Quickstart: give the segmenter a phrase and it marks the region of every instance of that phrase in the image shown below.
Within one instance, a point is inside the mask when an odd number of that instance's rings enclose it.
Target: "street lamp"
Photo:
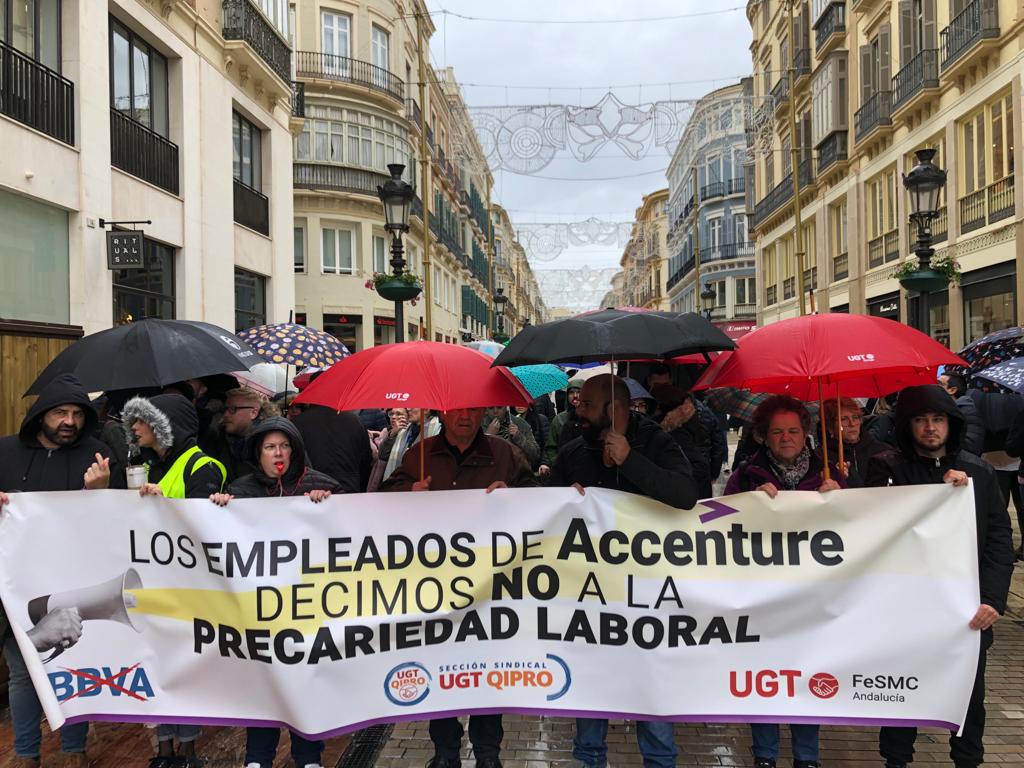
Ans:
[[[935,252],[931,247],[932,240],[931,223],[939,214],[939,196],[946,182],[946,173],[931,162],[936,153],[935,149],[921,149],[916,152],[917,165],[908,173],[903,175],[903,183],[908,192],[911,210],[910,219],[918,228],[918,237],[914,252],[918,260],[917,270],[901,278],[900,283],[907,291],[918,291],[920,308],[919,330],[930,336],[929,293],[948,286],[949,281],[946,276],[931,269],[930,261]]]
[[[415,189],[401,178],[406,166],[400,164],[388,164],[391,179],[377,188],[378,195],[383,204],[385,216],[385,229],[392,234],[391,263],[393,274],[391,279],[378,283],[376,290],[380,296],[395,303],[395,340],[400,343],[404,341],[404,313],[403,302],[419,296],[420,286],[414,282],[407,282],[402,278],[405,274],[405,265],[402,235],[409,231],[409,218],[412,201],[415,195]]]
[[[493,297],[493,301],[495,306],[496,322],[495,332],[493,337],[495,341],[502,343],[510,338],[504,332],[504,318],[505,306],[508,301],[508,297],[504,295],[504,288],[498,287]]]
[[[699,295],[701,300],[702,309],[706,319],[710,321],[717,297],[717,292],[706,282],[704,288]]]

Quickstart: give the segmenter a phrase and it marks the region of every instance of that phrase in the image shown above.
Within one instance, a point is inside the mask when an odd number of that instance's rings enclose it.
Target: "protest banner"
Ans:
[[[142,498],[130,491],[14,494],[0,522],[0,593],[51,725],[83,720],[288,725],[309,736],[324,736],[376,723],[471,712],[520,712],[697,721],[780,722],[960,726],[976,671],[980,635],[967,627],[979,601],[972,489],[940,485],[817,493],[745,494],[704,502],[685,512],[640,497],[601,489],[531,489],[336,496],[318,505],[302,497],[231,501],[225,509],[206,501]],[[74,605],[84,618],[82,638],[65,650],[42,630],[47,614]]]

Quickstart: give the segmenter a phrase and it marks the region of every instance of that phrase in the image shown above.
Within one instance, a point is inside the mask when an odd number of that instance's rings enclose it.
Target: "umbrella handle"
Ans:
[[[821,429],[823,461],[824,469],[824,480],[831,480],[827,448],[826,428],[824,416],[824,408],[823,391],[821,378],[819,377],[817,382],[819,398],[819,420]]]
[[[422,482],[425,478],[425,432],[427,428],[427,419],[424,417],[427,415],[427,411],[421,411],[420,424],[420,481]]]
[[[842,424],[841,417],[841,405],[840,386],[838,382],[836,384],[837,422],[838,450],[838,472],[844,477],[848,477],[845,464],[844,455],[844,445]]]

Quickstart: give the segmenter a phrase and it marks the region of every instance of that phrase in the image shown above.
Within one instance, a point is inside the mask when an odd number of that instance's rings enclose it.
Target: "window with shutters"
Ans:
[[[782,140],[782,150],[781,154],[782,166],[782,172],[783,178],[788,175],[789,175],[792,169],[792,142],[791,137],[787,135]]]
[[[861,47],[860,54],[861,104],[867,103],[874,95],[880,92],[888,92],[891,88],[891,26],[888,22],[880,27],[877,35],[866,45]]]
[[[962,195],[968,195],[983,189],[989,185],[1012,177],[1014,172],[1014,113],[1011,93],[1004,93],[970,115],[959,124],[959,157],[961,170],[960,191]]]
[[[830,55],[816,70],[811,83],[812,101],[811,113],[812,117],[811,140],[814,146],[818,145],[833,132],[848,130],[848,95],[847,52],[841,51]]]

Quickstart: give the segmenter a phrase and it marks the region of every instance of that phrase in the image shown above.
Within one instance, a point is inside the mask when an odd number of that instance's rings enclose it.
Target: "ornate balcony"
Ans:
[[[1014,178],[1012,174],[989,185],[987,192],[988,222],[992,223],[1013,216],[1014,212]]]
[[[269,235],[269,201],[267,197],[237,179],[234,179],[234,221],[237,223],[264,235]]]
[[[810,75],[811,69],[811,52],[809,48],[802,48],[795,51],[793,63],[796,74],[796,82],[800,83],[802,79]]]
[[[879,127],[892,126],[891,115],[892,91],[877,91],[855,114],[855,131],[856,141],[860,141]]]
[[[826,169],[836,164],[846,162],[848,158],[848,131],[843,130],[831,134],[819,145],[818,170],[819,175]]]
[[[743,242],[739,242],[723,243],[709,248],[705,251],[702,250],[701,257],[702,262],[719,261],[740,258],[752,258],[754,254],[754,243],[747,241]]]
[[[291,102],[291,112],[293,117],[305,118],[305,84],[300,82],[292,82],[293,88]]]
[[[815,43],[816,53],[820,58],[826,51],[832,41],[840,39],[846,32],[846,23],[845,2],[831,2],[815,23]]]
[[[391,176],[370,170],[334,165],[300,162],[296,161],[293,165],[293,184],[294,188],[361,194],[378,197],[377,187],[384,184]],[[419,203],[419,214],[422,218],[422,204],[417,197],[413,204]]]
[[[179,191],[178,147],[172,142],[117,110],[111,108],[111,165],[176,195]]]
[[[700,197],[701,201],[709,200],[725,196],[727,187],[726,182],[718,181],[710,184],[706,185],[701,188]]]
[[[893,105],[891,110],[895,113],[912,102],[915,97],[929,89],[938,89],[939,85],[938,62],[938,49],[924,49],[912,58],[893,78]]]
[[[72,82],[6,44],[0,41],[0,113],[69,145],[74,145],[74,86]]]
[[[250,0],[223,0],[223,38],[227,41],[243,41],[273,73],[286,85],[291,82],[291,50],[290,45]]]
[[[793,198],[793,183],[791,172],[763,198],[755,207],[751,226],[755,227]],[[809,186],[814,177],[811,159],[804,159],[799,166],[799,178],[801,187]]]
[[[342,56],[311,51],[299,51],[296,55],[296,75],[300,77],[349,83],[367,88],[385,95],[401,104],[405,104],[405,85],[402,80],[385,69],[378,67],[367,62]]]
[[[978,229],[986,225],[985,203],[986,199],[986,189],[981,189],[960,199],[960,228],[962,234]]]
[[[960,199],[960,229],[962,235],[990,224],[1012,217],[1015,209],[1014,204],[1015,180],[1012,174],[994,182],[987,187],[976,191]]]
[[[940,32],[940,41],[942,70],[945,75],[960,59],[966,59],[968,54],[983,40],[999,38],[998,3],[993,0],[975,0],[953,19],[949,26]]]
[[[899,256],[898,230],[894,229],[869,241],[868,246],[868,260],[869,268],[874,268],[889,262],[898,260]]]
[[[787,102],[790,94],[789,83],[789,77],[788,72],[783,74],[778,82],[771,90],[771,96],[774,103],[774,107],[777,114]]]

